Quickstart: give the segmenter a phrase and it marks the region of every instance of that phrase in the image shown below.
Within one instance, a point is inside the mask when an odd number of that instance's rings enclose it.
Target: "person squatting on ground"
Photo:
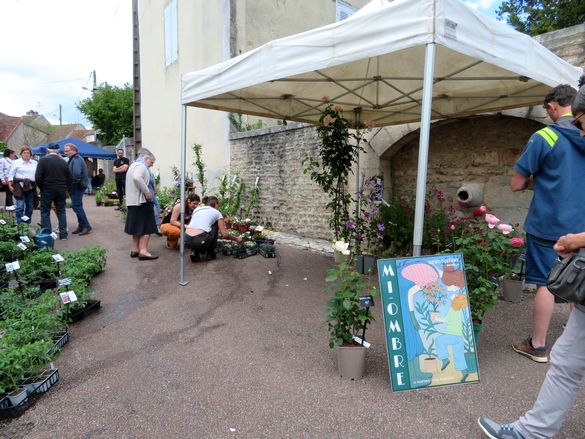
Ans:
[[[219,232],[224,239],[229,239],[241,243],[243,238],[233,236],[227,231],[223,217],[219,210],[219,202],[216,196],[207,196],[202,199],[203,206],[199,206],[193,211],[191,219],[186,229],[185,246],[192,249],[190,256],[192,262],[200,262],[199,253],[206,253],[206,260],[212,260],[216,258],[214,251],[216,246]]]
[[[78,148],[73,144],[69,143],[64,146],[65,153],[69,159],[69,165],[73,179],[69,192],[71,200],[71,207],[77,216],[78,226],[72,233],[81,236],[87,235],[91,232],[92,228],[88,220],[83,207],[83,196],[87,186],[88,174],[84,159],[78,153]]]
[[[129,159],[124,157],[124,149],[120,148],[117,151],[118,158],[114,161],[113,166],[113,170],[116,175],[115,178],[116,185],[118,198],[119,202],[119,206],[114,210],[121,210],[124,198],[125,192],[125,185],[126,181],[127,171],[129,167]]]
[[[163,219],[160,228],[162,235],[166,236],[167,238],[166,246],[171,249],[177,249],[181,233],[181,211],[181,203],[177,203],[167,215]],[[198,194],[192,193],[186,197],[185,208],[184,227],[187,228],[193,211],[199,204],[201,200]]]
[[[140,260],[153,260],[159,257],[152,254],[148,251],[148,243],[151,235],[157,231],[155,219],[153,213],[154,207],[152,201],[153,195],[148,187],[151,177],[150,168],[156,159],[154,155],[146,148],[141,148],[138,153],[138,157],[128,169],[125,182],[127,213],[124,232],[132,236],[132,249],[130,254],[131,258],[137,258]]]
[[[35,178],[37,185],[41,191],[40,200],[41,227],[52,231],[50,214],[53,201],[54,202],[59,228],[59,236],[61,240],[66,240],[68,236],[67,227],[66,207],[67,191],[72,186],[73,176],[69,166],[65,160],[60,156],[59,145],[51,142],[46,149],[47,155],[39,160],[35,174]]]
[[[16,217],[17,223],[23,222],[30,224],[33,211],[34,208],[38,206],[38,195],[36,190],[35,175],[37,165],[37,161],[31,159],[32,155],[31,147],[25,146],[21,150],[21,158],[13,161],[8,176],[9,189],[16,199]]]
[[[0,180],[2,184],[2,191],[6,192],[6,196],[5,207],[11,207],[14,205],[13,196],[9,186],[8,179],[9,172],[11,167],[12,161],[16,159],[16,152],[8,148],[4,151],[3,156],[0,160]]]
[[[544,107],[554,123],[534,133],[530,139],[514,168],[516,172],[511,180],[511,189],[515,192],[529,188],[531,176],[533,181],[534,193],[524,225],[527,238],[526,263],[526,283],[535,284],[537,289],[533,307],[533,321],[532,336],[522,340],[514,340],[511,345],[515,351],[537,362],[547,363],[546,335],[554,309],[555,299],[546,286],[546,278],[557,256],[552,247],[561,235],[585,231],[585,143],[579,136],[579,132],[572,124],[571,104],[577,92],[574,88],[568,85],[559,85],[551,90],[544,99]]]
[[[532,439],[551,438],[558,433],[567,414],[574,402],[585,375],[585,306],[577,304],[572,309],[564,332],[554,345],[550,354],[550,368],[546,375],[537,399],[532,409],[514,423],[500,425],[484,417],[478,418],[478,423],[487,436],[493,439]],[[563,259],[579,249],[585,247],[585,231],[577,234],[568,234],[559,238],[553,248]],[[582,77],[580,83],[581,87],[573,102],[572,112],[575,117],[572,123],[580,130],[581,144],[585,146],[585,88]],[[550,212],[551,217],[562,212]],[[565,206],[571,212],[570,206]],[[576,191],[582,190],[580,186]]]

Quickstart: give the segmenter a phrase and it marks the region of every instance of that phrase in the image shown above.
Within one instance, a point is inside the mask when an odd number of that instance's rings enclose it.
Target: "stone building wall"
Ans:
[[[246,194],[259,177],[259,189],[258,198],[252,210],[252,216],[266,226],[283,232],[296,233],[300,235],[314,238],[331,239],[333,234],[329,227],[330,216],[325,209],[328,199],[316,183],[312,182],[308,173],[304,175],[302,161],[306,156],[315,154],[318,143],[318,137],[314,126],[290,122],[286,126],[282,125],[251,132],[233,133],[230,137],[231,157],[231,173],[239,172],[246,186]]]

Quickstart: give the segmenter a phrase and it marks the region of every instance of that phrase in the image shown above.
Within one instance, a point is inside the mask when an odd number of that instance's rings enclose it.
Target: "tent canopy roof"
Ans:
[[[353,109],[360,108],[359,125],[372,119],[377,127],[420,121],[426,44],[435,42],[436,50],[434,69],[431,119],[440,119],[540,104],[550,88],[562,83],[575,84],[582,72],[561,59],[531,38],[477,12],[459,0],[395,0],[372,0],[368,5],[346,20],[268,43],[252,51],[200,71],[184,74],[182,82],[182,104],[192,106],[317,124],[326,103],[342,106],[345,112],[344,116],[356,125]]]
[[[50,143],[57,143],[60,148],[60,153],[64,155],[64,148],[65,144],[70,143],[74,144],[78,149],[79,155],[85,158],[115,159],[117,158],[117,154],[94,145],[87,143],[75,138],[72,137],[63,139]],[[43,157],[46,153],[46,148],[49,144],[44,144],[32,148],[33,153]]]

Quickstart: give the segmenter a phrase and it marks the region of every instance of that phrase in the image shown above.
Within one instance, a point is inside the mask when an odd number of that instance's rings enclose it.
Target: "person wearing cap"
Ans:
[[[52,231],[50,214],[52,204],[54,201],[59,227],[59,238],[66,241],[68,234],[67,227],[66,206],[67,190],[71,186],[73,179],[71,171],[67,163],[60,155],[59,144],[52,143],[47,146],[47,155],[39,160],[35,175],[35,180],[41,192],[40,197],[40,205],[41,227]]]

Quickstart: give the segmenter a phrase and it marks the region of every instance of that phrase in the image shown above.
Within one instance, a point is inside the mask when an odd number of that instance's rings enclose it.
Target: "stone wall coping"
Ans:
[[[287,122],[287,125],[281,125],[273,126],[255,130],[239,132],[230,133],[229,138],[231,140],[243,139],[278,133],[288,131],[306,128],[308,127],[317,126],[312,124],[299,122]]]

